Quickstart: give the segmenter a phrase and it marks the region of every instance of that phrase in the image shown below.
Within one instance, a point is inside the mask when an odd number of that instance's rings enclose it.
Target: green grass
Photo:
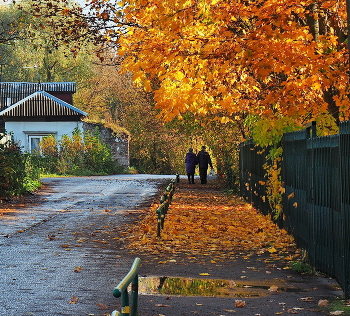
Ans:
[[[292,261],[290,264],[292,270],[302,274],[306,274],[310,275],[315,274],[315,271],[313,267],[307,263],[306,263],[302,261]]]
[[[350,316],[350,302],[349,300],[345,300],[341,298],[338,298],[334,299],[330,299],[327,305],[328,306],[321,307],[321,310],[328,313],[329,315],[333,315]]]

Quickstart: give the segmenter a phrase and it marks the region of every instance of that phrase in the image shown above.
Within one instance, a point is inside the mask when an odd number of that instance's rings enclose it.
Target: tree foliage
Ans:
[[[273,145],[275,150],[284,132],[300,128],[309,120],[317,120],[320,134],[330,134],[336,132],[338,121],[349,119],[348,94],[348,61],[345,1],[326,0],[312,1],[292,0],[287,3],[276,0],[239,1],[217,0],[182,0],[170,1],[150,0],[110,1],[100,0],[88,1],[80,5],[68,0],[53,1],[45,0],[40,2],[34,1],[24,10],[39,18],[38,26],[52,28],[51,38],[56,45],[63,43],[74,53],[87,42],[92,43],[98,56],[106,62],[103,50],[107,48],[113,64],[120,64],[126,73],[132,72],[134,82],[146,89],[150,107],[149,112],[167,121],[177,119],[183,123],[182,131],[189,129],[188,115],[193,115],[195,120],[206,121],[205,130],[217,129],[228,137],[233,129],[237,140],[251,136],[262,146]],[[158,144],[157,130],[153,128],[154,135],[137,133],[146,126],[161,126],[146,119],[141,129],[136,124],[132,134],[150,145],[137,148],[136,152],[152,157],[152,148],[167,148],[162,144]],[[116,94],[104,94],[102,102],[96,96],[97,108],[110,118],[125,105]],[[220,138],[206,132],[207,142],[211,137],[214,154],[219,156]],[[272,153],[272,162],[279,156]],[[182,139],[188,139],[188,134],[184,133]],[[230,144],[224,151],[230,152]],[[146,107],[141,106],[142,114]]]
[[[143,83],[147,89],[154,88],[153,81],[157,79],[158,87],[155,91],[155,98],[165,117],[170,119],[187,111],[206,114],[211,113],[231,116],[237,113],[244,112],[274,119],[286,116],[292,117],[301,123],[321,115],[329,114],[338,119],[348,118],[347,63],[346,47],[344,40],[345,3],[337,1],[291,1],[287,3],[274,0],[266,1],[196,1],[128,1],[129,5],[125,9],[125,19],[137,23],[120,39],[121,53],[125,55],[124,66],[133,72],[135,80]]]
[[[346,1],[325,0],[315,1],[292,0],[287,3],[276,0],[237,1],[219,0],[184,0],[170,1],[150,0],[110,1],[87,1],[83,8],[72,5],[70,1],[55,2],[47,0],[34,4],[33,10],[47,17],[52,17],[50,21],[56,28],[59,38],[69,43],[75,43],[79,40],[93,40],[98,52],[102,46],[116,48],[120,57],[116,58],[126,70],[132,72],[135,81],[154,93],[155,102],[165,120],[170,120],[187,112],[209,116],[214,115],[222,121],[235,120],[238,114],[250,117],[249,123],[257,129],[256,122],[264,117],[273,123],[268,127],[260,124],[255,136],[276,130],[280,136],[280,122],[289,117],[289,124],[299,128],[308,121],[317,119],[327,134],[335,131],[337,122],[349,118],[347,77],[348,61],[346,38]],[[70,17],[67,24],[56,18],[60,15]]]
[[[89,71],[91,64],[96,57],[88,53],[90,48],[87,45],[78,52],[72,50],[62,43],[58,44],[53,34],[54,33],[50,25],[45,23],[45,18],[27,11],[35,2],[28,0],[25,1],[21,1],[19,6],[9,4],[5,5],[0,5],[0,15],[1,19],[0,30],[0,57],[2,81],[14,81],[45,82],[62,81],[78,81],[91,75]],[[60,20],[68,20],[63,15]]]

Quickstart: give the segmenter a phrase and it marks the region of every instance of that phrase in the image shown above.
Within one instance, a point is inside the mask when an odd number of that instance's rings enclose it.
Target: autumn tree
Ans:
[[[347,65],[345,3],[333,0],[313,1],[292,0],[286,4],[276,0],[247,2],[243,1],[210,0],[166,1],[87,1],[83,8],[74,5],[69,1],[54,2],[48,0],[33,4],[33,10],[48,18],[56,28],[58,38],[70,43],[91,39],[96,45],[96,51],[103,47],[112,47],[117,50],[124,68],[133,73],[135,81],[154,93],[156,104],[165,120],[170,120],[187,112],[203,115],[214,115],[225,120],[233,120],[243,112],[255,128],[259,118],[267,118],[271,123],[269,128],[260,130],[260,134],[276,130],[280,136],[286,123],[299,127],[309,120],[317,120],[325,133],[332,132],[337,122],[348,118]],[[68,23],[56,18],[60,16],[70,15]],[[288,116],[288,123],[283,119]]]
[[[183,117],[188,112],[224,123],[230,122],[242,131],[244,136],[253,136],[256,142],[263,146],[274,146],[270,156],[274,165],[279,154],[278,145],[283,132],[303,127],[308,121],[317,120],[320,134],[336,133],[338,121],[349,119],[348,94],[348,55],[346,41],[346,1],[325,0],[315,1],[292,0],[287,3],[276,0],[239,1],[217,0],[187,0],[169,1],[151,0],[105,1],[99,0],[86,2],[84,9],[67,1],[54,2],[47,0],[34,4],[33,10],[48,18],[51,24],[56,25],[57,38],[70,44],[92,39],[98,55],[104,47],[114,48],[118,55],[118,61],[125,71],[131,71],[135,82],[153,94],[156,107],[165,121]],[[55,17],[69,15],[71,22],[64,24]]]
[[[85,77],[90,76],[89,69],[91,65],[92,55],[88,53],[89,49],[87,45],[78,52],[73,51],[62,43],[57,43],[53,35],[53,31],[50,25],[46,24],[43,18],[35,14],[29,13],[27,9],[32,6],[33,0],[20,1],[20,6],[14,5],[9,1],[5,4],[0,5],[1,24],[0,25],[0,61],[1,65],[2,81],[78,81]],[[64,15],[61,19],[68,19]]]
[[[105,54],[103,63],[95,63],[93,68],[93,75],[82,84],[75,97],[75,104],[89,113],[88,119],[97,122],[101,122],[112,129],[118,135],[125,133],[129,134],[130,148],[130,164],[140,172],[151,173],[170,173],[183,172],[184,166],[184,156],[189,146],[199,148],[203,141],[202,133],[195,127],[199,124],[193,123],[190,119],[165,124],[158,115],[160,111],[154,107],[153,94],[136,87],[132,80],[132,73],[121,74],[118,67],[113,62],[113,56]]]

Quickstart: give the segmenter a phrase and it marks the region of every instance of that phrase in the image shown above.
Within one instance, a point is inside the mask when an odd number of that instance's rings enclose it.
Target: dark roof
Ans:
[[[84,112],[62,100],[53,96],[45,91],[39,91],[32,94],[10,106],[0,112],[0,116],[5,117],[29,117],[62,116],[85,116],[88,114]]]
[[[0,82],[0,109],[13,104],[26,97],[38,91],[45,91],[51,93],[67,93],[72,94],[76,92],[76,82],[51,82],[41,83],[19,82]]]

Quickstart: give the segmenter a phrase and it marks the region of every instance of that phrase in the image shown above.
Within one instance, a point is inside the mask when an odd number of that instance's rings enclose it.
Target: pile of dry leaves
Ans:
[[[157,219],[156,210],[159,205],[153,205],[147,213],[141,217],[137,228],[130,228],[124,233],[129,249],[136,253],[151,253],[159,257],[166,254],[175,257],[180,254],[195,258],[197,256],[210,256],[215,260],[231,258],[241,254],[268,253],[276,259],[283,259],[291,260],[296,251],[293,238],[285,230],[281,229],[271,221],[269,216],[265,216],[238,197],[226,193],[214,184],[200,185],[189,185],[180,183],[177,188],[165,220],[164,228],[161,233],[161,238],[157,238]]]

